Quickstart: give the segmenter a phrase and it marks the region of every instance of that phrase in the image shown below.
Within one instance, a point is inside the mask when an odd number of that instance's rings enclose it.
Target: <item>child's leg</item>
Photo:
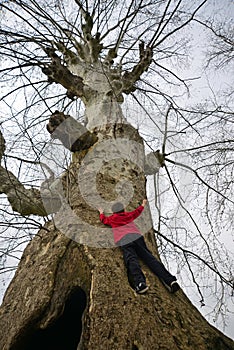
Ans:
[[[143,235],[141,238],[140,238],[134,242],[138,256],[145,262],[155,275],[156,275],[168,285],[172,284],[171,283],[171,282],[176,281],[176,277],[170,274],[170,273],[161,262],[156,259],[149,250],[146,245],[144,239]]]
[[[141,282],[145,283],[146,281],[145,277],[141,269],[135,249],[133,243],[131,243],[120,247],[122,248],[123,256],[124,260],[127,270],[128,278],[131,285],[131,287],[134,283],[134,288]],[[133,283],[130,281],[133,280]]]

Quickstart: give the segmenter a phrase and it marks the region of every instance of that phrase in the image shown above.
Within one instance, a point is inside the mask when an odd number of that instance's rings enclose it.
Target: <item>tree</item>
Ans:
[[[170,157],[179,150],[173,147],[176,133],[182,147],[185,130],[189,132],[202,122],[203,129],[213,120],[222,121],[227,114],[221,109],[189,110],[179,108],[176,98],[155,84],[154,76],[171,83],[175,95],[179,81],[187,89],[187,84],[162,62],[166,59],[182,62],[186,51],[187,38],[182,36],[185,27],[191,25],[206,1],[198,1],[191,5],[178,1],[156,1],[92,2],[75,0],[69,7],[65,2],[49,1],[16,1],[4,1],[0,7],[6,19],[1,29],[2,72],[2,82],[9,85],[1,98],[9,106],[11,123],[15,120],[25,137],[20,139],[21,148],[13,159],[36,166],[39,162],[46,176],[39,189],[35,186],[26,186],[20,171],[15,176],[6,163],[0,169],[0,191],[5,194],[13,210],[26,218],[31,215],[45,218],[51,214],[52,218],[46,222],[25,249],[16,273],[4,297],[0,317],[3,349],[29,349],[33,348],[80,349],[172,349],[233,349],[233,342],[209,324],[181,291],[175,296],[169,294],[157,278],[144,266],[151,292],[144,296],[135,295],[128,283],[120,252],[112,243],[110,230],[104,228],[99,221],[97,207],[102,206],[108,212],[114,200],[121,199],[131,211],[146,194],[146,175],[155,175],[155,185],[160,168],[165,169],[170,185],[183,208],[183,199],[178,191],[170,164],[182,166],[206,186],[207,214],[211,197],[216,195],[223,209],[233,202],[229,195],[230,184],[223,188],[215,187],[209,173],[204,179],[197,170]],[[145,153],[143,138],[123,113],[124,96],[129,96],[138,104],[162,135],[162,149]],[[170,240],[170,236],[164,237],[177,250],[181,250],[194,278],[189,257],[200,260],[218,276],[224,288],[233,285],[229,274],[220,273],[210,252],[209,245],[190,210],[186,211],[209,253],[209,259],[203,259],[191,250]],[[149,207],[138,223],[153,254],[158,253]],[[211,153],[215,151],[212,166],[218,166],[214,159],[223,149],[217,150],[217,145],[231,147],[233,143],[228,139],[221,139],[202,146]],[[139,98],[139,94],[148,95],[148,103],[157,108],[163,121],[156,122]],[[167,225],[158,196],[157,207],[159,215],[158,235],[163,239],[162,224]],[[0,157],[5,160],[6,150],[4,129],[1,138]],[[22,99],[17,112],[13,97],[17,93]],[[44,135],[45,121],[52,139],[50,144]],[[32,147],[34,159],[27,159],[28,145],[26,139]],[[226,161],[219,166],[225,167],[227,178],[230,171]],[[175,127],[180,117],[184,123],[180,130]],[[61,150],[61,143],[69,152],[64,154]],[[185,154],[197,149],[191,146],[192,151],[187,147]],[[34,185],[40,183],[34,175]],[[71,150],[72,154],[70,163],[68,158]],[[174,131],[169,129],[174,123]]]

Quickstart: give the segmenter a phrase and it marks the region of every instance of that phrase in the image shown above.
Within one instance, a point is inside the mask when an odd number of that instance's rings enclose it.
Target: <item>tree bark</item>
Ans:
[[[229,350],[234,348],[233,341],[211,326],[191,303],[181,289],[174,296],[168,292],[156,276],[143,264],[143,268],[150,288],[146,295],[137,295],[129,285],[120,249],[114,246],[110,240],[111,232],[105,231],[103,226],[99,221],[99,212],[86,201],[93,188],[78,188],[83,176],[91,180],[93,176],[92,158],[88,158],[82,171],[82,162],[88,154],[87,150],[75,153],[71,164],[66,175],[67,204],[82,221],[75,224],[68,219],[66,210],[60,210],[54,220],[41,229],[25,250],[17,271],[5,295],[0,311],[0,327],[1,331],[0,348],[4,350],[54,349],[79,350],[119,349],[123,350],[170,349]],[[111,141],[110,145],[117,145],[116,140],[120,139],[124,140],[128,139],[135,148],[131,152],[135,152],[136,143],[142,146],[142,141],[136,130],[128,124],[110,125],[99,131],[97,145],[88,150],[95,153],[95,159],[104,159],[102,166],[96,167],[96,190],[105,203],[114,201],[116,197],[116,186],[123,177],[132,183],[133,193],[127,186],[123,188],[132,195],[128,210],[136,207],[139,201],[145,197],[145,177],[140,160],[136,166],[130,159],[120,159],[117,153],[122,151],[121,147],[109,162],[105,160],[107,149],[100,144]],[[154,255],[158,255],[149,211],[147,208],[138,225],[144,231],[147,244]],[[68,301],[79,305],[83,312],[69,313]],[[67,341],[65,347],[56,341],[61,337]],[[139,147],[139,158],[143,157],[144,148]],[[87,232],[87,222],[93,230]],[[81,179],[77,182],[79,171],[81,171]],[[61,232],[66,225],[68,229],[65,233]],[[65,322],[65,313],[69,316]],[[74,344],[69,344],[72,338]]]

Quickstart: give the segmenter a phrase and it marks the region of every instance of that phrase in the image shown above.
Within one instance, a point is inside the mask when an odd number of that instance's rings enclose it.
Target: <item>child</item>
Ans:
[[[140,294],[145,293],[148,289],[145,276],[142,271],[138,260],[138,256],[145,262],[155,275],[159,277],[167,288],[173,293],[174,293],[180,289],[180,287],[176,281],[176,277],[172,276],[166,269],[163,264],[154,257],[147,247],[143,236],[135,224],[134,221],[142,212],[148,200],[144,199],[141,205],[131,212],[126,212],[122,203],[118,202],[112,206],[112,210],[113,214],[109,217],[105,216],[102,209],[99,209],[100,215],[100,221],[104,224],[112,227],[115,244],[121,247],[125,264],[128,272],[133,278],[135,291]]]

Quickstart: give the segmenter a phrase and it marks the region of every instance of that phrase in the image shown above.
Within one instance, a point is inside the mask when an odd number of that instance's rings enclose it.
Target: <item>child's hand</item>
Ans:
[[[144,208],[147,202],[147,200],[145,198],[142,202],[142,205]]]
[[[98,208],[99,213],[102,214],[103,214],[103,209],[102,208]]]

